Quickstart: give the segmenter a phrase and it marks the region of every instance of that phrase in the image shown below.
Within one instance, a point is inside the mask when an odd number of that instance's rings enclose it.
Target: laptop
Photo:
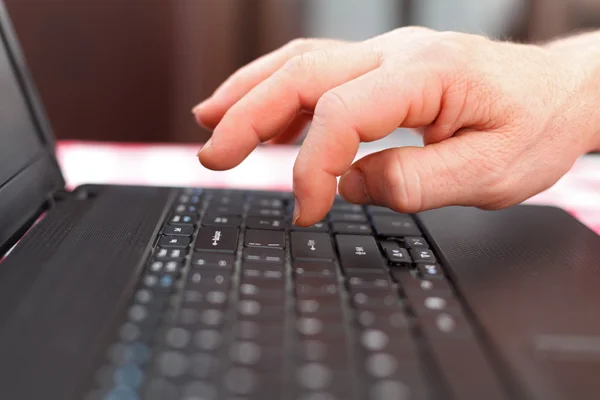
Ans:
[[[0,400],[133,400],[138,399],[181,400],[382,400],[435,399],[504,400],[511,399],[564,400],[600,398],[600,244],[599,237],[562,210],[548,207],[520,206],[494,212],[455,206],[407,216],[382,207],[353,205],[337,198],[327,218],[308,229],[292,226],[290,193],[215,189],[86,185],[67,191],[54,152],[54,139],[4,7],[0,0],[0,322]]]

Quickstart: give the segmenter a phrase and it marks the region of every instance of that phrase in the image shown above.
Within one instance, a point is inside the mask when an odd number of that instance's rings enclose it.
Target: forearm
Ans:
[[[556,40],[543,46],[554,55],[571,70],[577,86],[575,92],[578,104],[582,111],[582,118],[585,118],[584,126],[589,129],[593,141],[592,150],[600,150],[600,31],[594,31]]]

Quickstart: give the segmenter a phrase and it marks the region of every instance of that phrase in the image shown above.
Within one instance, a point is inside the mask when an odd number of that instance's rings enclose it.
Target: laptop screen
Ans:
[[[38,134],[25,98],[12,66],[5,46],[0,46],[0,188],[39,157],[44,155],[45,151],[42,136]]]

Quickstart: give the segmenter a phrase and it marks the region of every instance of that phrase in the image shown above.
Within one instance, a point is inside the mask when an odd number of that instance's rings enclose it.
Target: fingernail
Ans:
[[[294,208],[293,213],[293,223],[294,225],[300,216],[300,208],[299,201],[295,198]]]
[[[200,103],[192,108],[191,113],[194,114],[195,114],[203,108],[206,104],[208,100],[209,99],[205,100]]]
[[[197,153],[197,156],[199,156],[201,152],[211,146],[212,142],[212,139],[209,139],[202,147]]]
[[[345,173],[340,179],[339,190],[340,188],[340,194],[350,201],[356,203],[367,203],[371,201],[366,189],[365,178],[362,172],[356,168],[352,168]]]

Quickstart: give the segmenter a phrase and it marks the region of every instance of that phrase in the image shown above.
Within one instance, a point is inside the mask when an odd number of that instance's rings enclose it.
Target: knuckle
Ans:
[[[389,207],[399,212],[412,213],[420,211],[422,207],[422,198],[418,183],[419,179],[416,175],[411,176],[408,174],[414,174],[415,169],[413,165],[407,165],[411,162],[407,157],[403,157],[395,152],[389,152],[386,156],[382,173],[382,178],[383,190],[386,196]]]
[[[287,43],[284,47],[293,51],[304,51],[309,49],[313,47],[314,40],[305,38],[295,38]]]
[[[293,76],[300,74],[312,68],[316,62],[316,58],[312,52],[307,52],[305,53],[299,54],[292,57],[286,62],[282,68],[282,71],[287,74]]]
[[[315,117],[318,118],[322,116],[345,114],[347,113],[348,108],[347,104],[341,95],[335,90],[330,90],[323,94],[318,101],[315,108]]]

